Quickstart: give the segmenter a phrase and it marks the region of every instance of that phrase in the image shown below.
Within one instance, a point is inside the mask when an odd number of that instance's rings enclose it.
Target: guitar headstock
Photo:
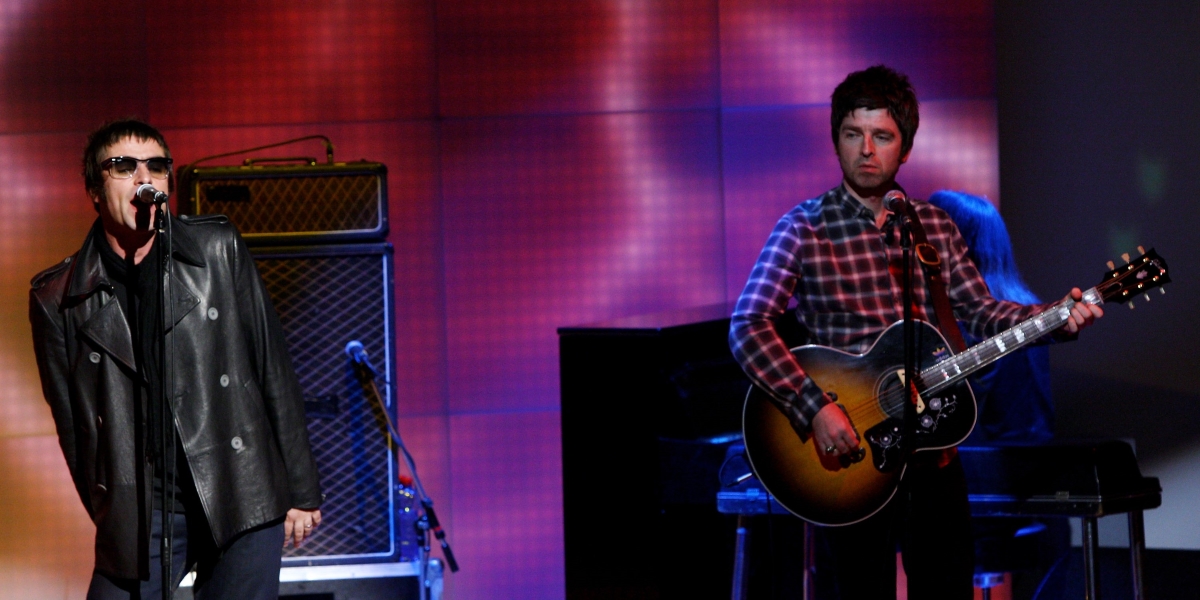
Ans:
[[[1105,302],[1129,302],[1132,309],[1132,298],[1139,293],[1143,294],[1157,287],[1163,294],[1165,291],[1160,287],[1170,282],[1166,261],[1157,254],[1153,248],[1148,251],[1139,246],[1138,250],[1143,255],[1130,260],[1128,254],[1122,255],[1127,264],[1117,267],[1111,261],[1107,264],[1111,270],[1106,273],[1101,283],[1096,286],[1096,290]]]

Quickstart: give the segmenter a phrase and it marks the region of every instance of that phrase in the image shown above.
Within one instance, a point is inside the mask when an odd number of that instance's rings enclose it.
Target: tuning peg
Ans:
[[[1137,248],[1140,255],[1144,255],[1146,253],[1144,247],[1140,245],[1136,247]]]
[[[1147,294],[1149,293],[1144,293],[1143,295],[1146,301],[1149,302],[1151,300],[1149,295]]]
[[[1115,264],[1114,262],[1110,260],[1111,261],[1107,261],[1107,265],[1110,270],[1115,269]]]
[[[1133,301],[1128,302],[1128,306],[1130,310],[1134,310],[1135,309],[1135,305]]]
[[[1159,287],[1160,294],[1164,294],[1164,296],[1166,292],[1166,288],[1162,287]]]
[[[1120,257],[1128,264],[1130,261],[1130,257],[1128,253],[1124,253]]]

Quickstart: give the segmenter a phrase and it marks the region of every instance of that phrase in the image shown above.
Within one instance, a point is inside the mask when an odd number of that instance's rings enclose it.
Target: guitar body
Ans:
[[[860,447],[866,452],[859,457],[827,456],[816,447],[813,439],[801,440],[783,413],[774,406],[766,392],[752,385],[744,406],[743,429],[747,453],[756,476],[781,505],[806,521],[826,525],[845,525],[860,521],[882,509],[894,494],[904,473],[906,459],[912,452],[947,448],[962,442],[974,427],[977,412],[973,394],[964,380],[939,392],[938,396],[921,397],[912,431],[907,431],[904,423],[903,348],[903,327],[900,322],[888,327],[866,354],[858,355],[811,344],[791,350],[805,371],[821,389],[836,396],[836,402],[845,409],[860,438]],[[919,320],[915,325],[918,354],[916,369],[919,373],[949,356],[949,346],[935,328]]]

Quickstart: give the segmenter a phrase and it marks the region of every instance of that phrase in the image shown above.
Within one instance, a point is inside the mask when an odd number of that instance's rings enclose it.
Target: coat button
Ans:
[[[222,387],[228,387],[229,383],[230,383],[230,379],[227,374],[222,374],[219,381]]]
[[[105,485],[97,483],[95,486],[97,492],[98,492],[102,494],[107,492],[107,488]]]
[[[101,362],[101,355],[97,352],[93,352],[89,354],[89,358],[90,362],[97,364]]]
[[[102,427],[103,425],[103,421],[102,416],[97,415],[96,420],[96,424],[98,429]]]
[[[219,314],[218,309],[214,307],[210,307],[207,311],[207,315],[210,320],[217,320]]]
[[[244,446],[242,439],[236,436],[231,440],[231,446],[237,451],[241,451]]]

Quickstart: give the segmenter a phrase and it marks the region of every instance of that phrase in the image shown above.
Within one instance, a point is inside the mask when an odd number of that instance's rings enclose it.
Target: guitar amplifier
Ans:
[[[179,213],[193,215],[224,214],[237,226],[247,244],[253,246],[362,241],[384,241],[388,231],[386,167],[375,161],[327,164],[222,166],[182,168],[178,173]]]

